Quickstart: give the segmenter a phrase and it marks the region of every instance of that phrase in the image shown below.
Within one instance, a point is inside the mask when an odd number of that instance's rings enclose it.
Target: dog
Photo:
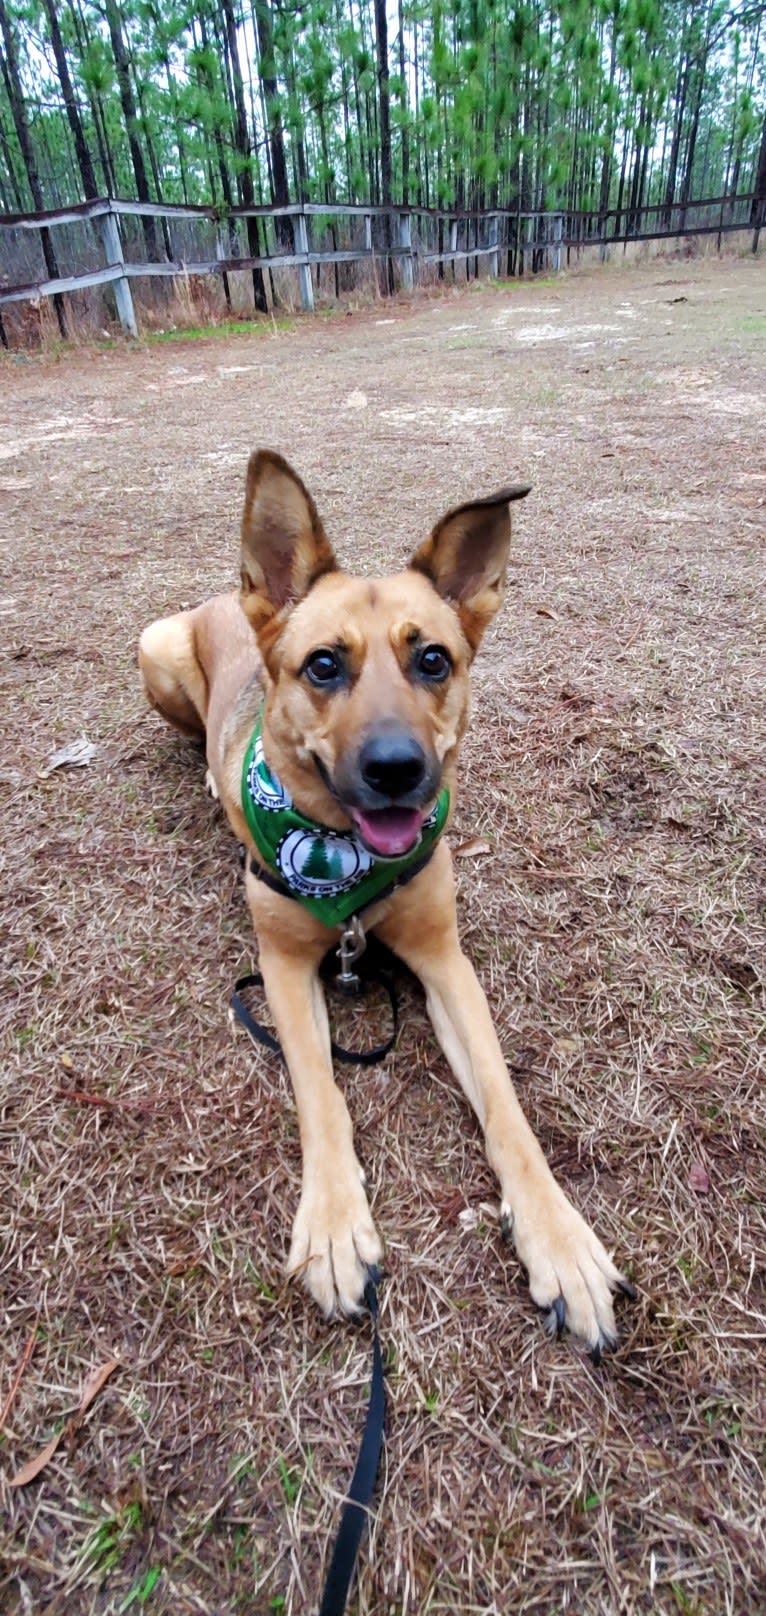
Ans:
[[[267,998],[294,1088],[303,1157],[302,1185],[287,1265],[327,1315],[359,1311],[369,1273],[382,1259],[382,1245],[370,1212],[346,1103],[334,1081],[328,1019],[318,971],[324,956],[356,916],[420,978],[437,1038],[484,1131],[487,1155],[500,1184],[502,1227],[527,1271],[531,1295],[551,1332],[569,1331],[586,1342],[595,1358],[616,1345],[614,1297],[633,1290],[557,1183],[518,1102],[480,983],[459,944],[451,854],[441,833],[454,805],[459,745],[468,723],[470,667],[484,633],[502,602],[511,534],[510,506],[530,491],[518,485],[448,511],[399,574],[365,581],[340,569],[312,498],[291,466],[275,452],[260,450],[249,460],[241,535],[241,589],[152,624],[140,637],[139,664],[148,701],[177,730],[205,741],[210,785],[247,853],[246,887]]]

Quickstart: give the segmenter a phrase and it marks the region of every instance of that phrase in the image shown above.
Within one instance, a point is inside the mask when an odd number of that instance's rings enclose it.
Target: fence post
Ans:
[[[221,261],[225,261],[228,255],[225,246],[221,224],[217,222],[216,227],[216,260]],[[222,271],[221,276],[227,310],[230,314],[232,310],[232,304],[229,280],[228,275],[226,271]]]
[[[304,312],[314,312],[314,306],[313,282],[310,263],[299,264],[299,277],[301,305]],[[306,214],[302,211],[294,216],[295,251],[297,255],[308,255],[309,247]]]
[[[751,205],[750,216],[750,223],[753,229],[753,235],[751,249],[755,256],[758,252],[760,234],[766,219],[766,194],[756,194]]]
[[[413,288],[413,269],[411,235],[411,214],[402,212],[399,217],[399,244],[402,251],[400,259],[400,272],[402,289],[410,292]]]
[[[450,220],[449,233],[449,248],[450,254],[454,254],[457,250],[458,230],[458,219]],[[452,277],[454,282],[456,275],[456,263],[453,255],[451,262]]]
[[[107,212],[99,217],[98,224],[107,266],[119,266],[124,272],[124,258],[118,220],[110,206]],[[113,282],[117,310],[122,329],[135,339],[139,336],[129,279],[123,274]]]
[[[563,218],[562,214],[555,214],[553,221],[553,246],[549,253],[549,263],[554,273],[559,273],[561,268],[561,243],[563,236]]]
[[[499,219],[497,214],[491,214],[488,221],[488,244],[491,250],[488,260],[488,269],[489,277],[495,280],[499,278],[499,256],[498,251]]]

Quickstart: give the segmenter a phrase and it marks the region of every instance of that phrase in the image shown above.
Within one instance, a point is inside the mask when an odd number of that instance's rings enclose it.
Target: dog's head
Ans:
[[[502,601],[511,532],[509,503],[526,495],[528,487],[515,486],[447,513],[401,573],[367,582],[340,571],[315,506],[300,479],[279,455],[263,450],[250,457],[242,529],[241,604],[256,634],[267,677],[265,736],[267,757],[304,814],[335,827],[352,823],[369,849],[380,857],[401,857],[417,841],[422,823],[443,784],[452,785],[457,751],[468,717],[468,671],[483,634]]]

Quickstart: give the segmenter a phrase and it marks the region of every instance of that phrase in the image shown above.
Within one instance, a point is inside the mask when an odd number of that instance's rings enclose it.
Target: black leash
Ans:
[[[385,1409],[384,1372],[378,1325],[377,1271],[371,1270],[364,1292],[364,1300],[372,1324],[372,1360],[368,1406],[358,1455],[331,1556],[318,1616],[343,1616],[365,1526],[367,1522],[383,1444]],[[374,939],[365,939],[362,931],[363,946],[359,974],[350,971],[341,951],[334,948],[329,951],[324,965],[341,957],[341,992],[363,993],[368,986],[379,982],[387,994],[391,1007],[393,1027],[390,1036],[380,1045],[365,1051],[349,1051],[332,1041],[332,1053],[339,1060],[367,1067],[384,1059],[394,1045],[398,1029],[398,995],[388,964],[393,958],[385,947]],[[252,986],[263,987],[261,973],[250,973],[237,980],[229,1003],[233,1013],[254,1040],[272,1052],[284,1056],[279,1041],[250,1011],[240,994]],[[357,956],[352,953],[350,963],[357,964]]]
[[[371,1269],[363,1297],[372,1322],[372,1360],[369,1400],[358,1456],[330,1560],[319,1616],[343,1616],[376,1479],[384,1435],[385,1396],[383,1363],[378,1326],[377,1271]],[[253,1017],[240,996],[241,990],[254,985],[263,986],[260,973],[250,973],[237,981],[230,1003],[236,1017],[256,1041],[274,1053],[282,1055],[281,1045],[271,1032]],[[398,1023],[398,1001],[393,980],[379,967],[376,976],[388,992],[393,1016],[393,1033],[383,1044],[364,1052],[350,1052],[332,1042],[333,1054],[341,1060],[367,1066],[384,1058],[394,1044]]]
[[[376,1479],[384,1437],[385,1395],[383,1362],[378,1329],[378,1301],[375,1276],[371,1275],[365,1288],[364,1298],[372,1323],[372,1364],[369,1402],[357,1460],[347,1497],[344,1503],[340,1522],[326,1578],[319,1616],[343,1616]]]
[[[358,1456],[330,1560],[319,1616],[343,1616],[376,1479],[383,1442],[385,1406],[384,1373],[378,1326],[377,1271],[371,1270],[364,1292],[364,1300],[372,1322],[372,1361],[369,1400]],[[263,986],[263,979],[257,972],[238,979],[230,1001],[234,1014],[254,1039],[272,1052],[283,1055],[279,1041],[252,1016],[240,996],[240,990],[253,985]],[[398,1001],[393,983],[378,974],[390,997],[394,1023],[393,1033],[385,1043],[372,1050],[361,1052],[349,1052],[332,1043],[333,1054],[339,1059],[367,1066],[383,1058],[395,1041],[398,1019]]]

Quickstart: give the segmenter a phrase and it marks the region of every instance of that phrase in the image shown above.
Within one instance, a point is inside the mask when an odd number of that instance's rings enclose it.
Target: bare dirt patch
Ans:
[[[0,1451],[3,1613],[311,1611],[353,1459],[369,1375],[366,1332],[322,1322],[281,1276],[298,1189],[299,1151],[286,1074],[228,1024],[227,992],[254,954],[232,841],[204,792],[201,758],[145,710],[134,673],[135,638],[149,619],[233,583],[245,457],[256,443],[280,448],[302,471],[348,563],[372,570],[396,566],[446,506],[513,479],[535,483],[519,517],[508,603],[477,664],[475,714],[453,842],[481,836],[493,851],[458,863],[464,938],[486,984],[516,1082],[558,1176],[640,1287],[615,1359],[599,1372],[574,1347],[546,1341],[498,1231],[495,1189],[475,1127],[434,1044],[419,996],[409,987],[398,1051],[370,1074],[342,1075],[388,1258],[382,1325],[389,1355],[389,1427],[379,1509],[354,1598],[359,1612],[760,1612],[766,1595],[762,1466],[766,1433],[763,805],[764,431],[766,298],[762,263],[732,260],[645,268],[436,298],[386,312],[299,323],[289,332],[2,362],[3,645],[4,969],[0,1217],[3,1403],[21,1366]],[[122,1363],[35,1483],[12,1492],[7,1481],[77,1407],[88,1375],[117,1355]],[[42,775],[46,757],[81,734],[98,747],[88,767]]]

